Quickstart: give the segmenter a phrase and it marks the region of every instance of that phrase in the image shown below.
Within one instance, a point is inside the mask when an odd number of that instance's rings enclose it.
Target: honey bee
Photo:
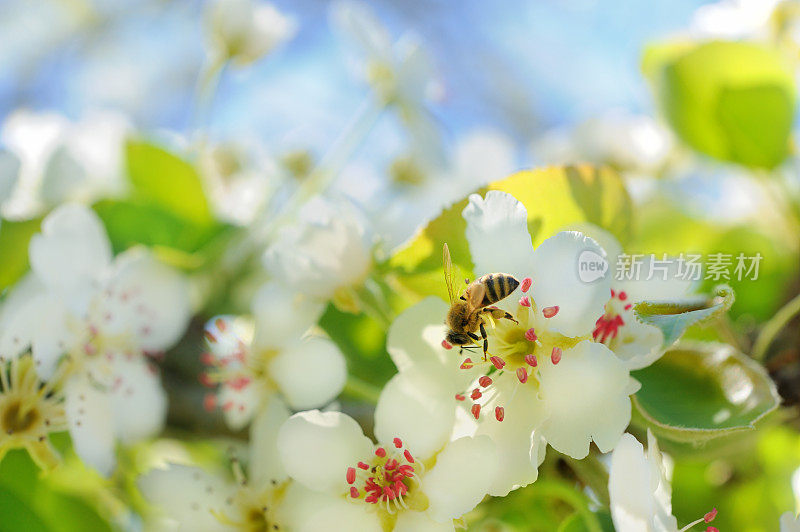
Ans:
[[[451,306],[448,311],[446,319],[447,330],[446,341],[452,345],[467,346],[482,339],[484,359],[488,350],[488,342],[485,326],[484,314],[488,314],[494,319],[509,319],[517,323],[511,314],[492,305],[510,295],[520,284],[518,280],[510,274],[500,273],[487,274],[470,283],[469,279],[464,279],[467,286],[463,294],[456,297],[452,260],[446,242],[443,247],[443,263],[445,279]]]

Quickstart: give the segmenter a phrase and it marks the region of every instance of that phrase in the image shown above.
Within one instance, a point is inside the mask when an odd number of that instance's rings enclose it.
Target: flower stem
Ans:
[[[205,130],[208,125],[208,123],[214,98],[216,94],[224,67],[227,65],[227,60],[222,58],[216,58],[202,68],[199,76],[195,95],[194,110],[192,118],[194,126],[201,133],[200,138],[201,143],[205,143]]]
[[[769,347],[772,343],[777,335],[794,317],[800,313],[800,294],[798,294],[778,311],[763,327],[755,342],[753,349],[752,356],[757,361],[764,362]]]
[[[381,390],[377,387],[352,375],[348,375],[346,383],[342,394],[355,399],[359,399],[371,404],[377,404]]]

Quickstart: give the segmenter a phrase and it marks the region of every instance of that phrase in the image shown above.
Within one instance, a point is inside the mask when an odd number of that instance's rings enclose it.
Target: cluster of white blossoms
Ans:
[[[607,254],[595,240],[576,231],[556,233],[533,250],[524,206],[507,193],[490,192],[483,198],[474,194],[463,213],[467,226],[466,232],[476,276],[496,272],[509,273],[522,281],[512,294],[496,303],[514,318],[494,320],[487,329],[489,355],[484,359],[479,350],[468,350],[469,355],[459,355],[445,340],[443,321],[449,304],[437,298],[428,298],[403,313],[391,326],[387,348],[402,375],[411,371],[435,382],[438,393],[427,398],[428,407],[444,409],[458,405],[467,411],[472,420],[461,424],[462,433],[489,436],[499,449],[500,462],[490,493],[498,496],[535,481],[547,445],[578,460],[587,456],[591,441],[604,453],[613,449],[631,420],[631,395],[639,389],[639,383],[630,376],[630,370],[648,366],[663,353],[663,335],[659,329],[636,321],[631,306],[638,301],[664,297],[661,282],[631,282],[629,286],[613,286],[610,274],[588,282],[579,278],[578,258],[587,251],[604,258]]]
[[[353,43],[360,74],[371,89],[364,107],[316,166],[309,152],[289,153],[281,160],[256,145],[211,144],[204,130],[182,150],[195,159],[198,183],[212,213],[209,224],[235,234],[205,272],[193,264],[207,249],[162,253],[138,245],[117,254],[99,215],[84,203],[125,198],[132,185],[125,178],[127,122],[114,115],[97,115],[80,122],[22,111],[12,114],[0,132],[0,215],[9,221],[44,217],[26,252],[30,271],[0,296],[0,460],[10,450],[24,448],[41,468],[56,468],[62,459],[50,436],[67,431],[78,458],[107,478],[116,471],[119,447],[143,442],[163,432],[169,407],[158,364],[169,349],[189,353],[199,381],[182,400],[224,421],[226,437],[248,437],[228,471],[175,453],[155,458],[163,467],[130,466],[139,490],[151,507],[138,524],[157,531],[450,532],[470,525],[478,504],[535,483],[549,448],[575,461],[606,453],[611,519],[619,532],[683,532],[700,525],[713,532],[716,508],[681,529],[672,511],[669,467],[652,433],[647,432],[647,449],[631,434],[632,398],[642,387],[631,373],[656,363],[676,338],[636,317],[637,303],[693,300],[693,285],[671,269],[647,280],[612,274],[623,250],[613,235],[592,224],[572,225],[541,240],[523,203],[503,191],[472,194],[447,240],[467,244],[475,278],[500,272],[516,279],[508,294],[493,293],[479,330],[462,325],[474,343],[452,344],[451,302],[429,295],[395,316],[395,300],[383,296],[396,286],[385,254],[448,205],[514,171],[515,145],[501,133],[477,129],[457,140],[449,154],[429,105],[443,94],[429,55],[413,33],[394,39],[367,5],[341,1],[332,4],[332,23]],[[665,172],[677,147],[670,133],[649,118],[615,113],[574,129],[550,133],[531,146],[537,159],[564,164],[582,158],[614,166],[633,178]],[[198,83],[198,116],[214,98],[215,85],[228,65],[244,68],[272,53],[296,34],[296,22],[269,3],[250,0],[215,0],[206,4],[207,63]],[[349,374],[344,345],[323,317],[338,316],[363,314],[386,327],[386,351],[398,370],[379,391]],[[403,150],[371,184],[346,164],[385,109],[393,110],[409,139]],[[790,512],[781,517],[781,532],[800,532],[800,521]],[[589,514],[602,497],[596,484],[585,483]],[[230,315],[212,306],[217,275]],[[336,401],[346,387],[375,405]],[[187,266],[187,274],[161,260],[161,256]],[[189,328],[193,315],[204,327]]]
[[[0,356],[11,363],[7,380],[5,370],[0,400],[4,430],[0,437],[0,448],[18,442],[41,442],[35,456],[41,457],[40,463],[52,465],[57,459],[47,441],[47,434],[68,429],[78,456],[102,473],[109,474],[115,466],[115,442],[131,443],[159,432],[163,424],[167,406],[166,395],[150,359],[173,345],[182,336],[191,314],[188,283],[183,276],[143,249],[133,249],[114,257],[103,225],[91,209],[75,204],[65,204],[52,211],[42,222],[41,231],[30,241],[29,258],[32,271],[11,290],[0,309]]]
[[[631,307],[639,301],[686,296],[691,286],[676,280],[620,283],[605,274],[589,281],[579,278],[578,258],[587,251],[602,259],[622,253],[612,236],[595,227],[584,228],[605,244],[576,231],[559,232],[533,249],[524,206],[507,193],[489,192],[484,198],[473,194],[463,214],[475,275],[504,271],[521,280],[517,289],[497,304],[514,319],[489,320],[487,332],[488,352],[485,359],[479,349],[458,350],[444,340],[448,302],[429,296],[396,317],[388,332],[387,349],[399,372],[382,389],[375,410],[373,443],[354,419],[332,407],[319,411],[340,393],[347,377],[344,358],[332,342],[313,330],[325,303],[360,285],[370,268],[369,242],[356,220],[346,216],[286,229],[265,254],[265,264],[274,277],[255,294],[251,321],[224,315],[210,320],[204,333],[210,350],[201,357],[208,368],[201,380],[217,389],[206,398],[207,409],[221,408],[232,429],[251,426],[250,478],[237,469],[238,487],[181,465],[148,474],[140,481],[144,494],[182,527],[208,519],[224,530],[260,523],[277,530],[452,530],[487,496],[502,496],[536,481],[548,445],[578,460],[587,457],[592,441],[604,453],[623,443],[611,464],[622,461],[632,438],[623,435],[631,419],[631,395],[641,387],[629,371],[650,365],[665,351],[661,330],[636,321]],[[632,493],[612,470],[613,516],[620,530],[678,530],[625,525],[624,498]],[[166,493],[192,475],[203,480],[175,500]]]

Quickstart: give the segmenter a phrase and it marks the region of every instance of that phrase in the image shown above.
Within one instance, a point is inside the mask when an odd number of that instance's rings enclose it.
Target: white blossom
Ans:
[[[221,408],[229,425],[236,430],[244,427],[266,405],[276,400],[284,400],[293,408],[298,410],[323,406],[335,398],[342,390],[347,376],[345,360],[337,346],[327,338],[305,334],[320,316],[324,308],[323,303],[291,290],[279,282],[271,281],[260,288],[253,300],[254,325],[229,316],[222,316],[211,319],[206,327],[206,339],[210,348],[203,361],[210,367],[202,377],[207,385],[220,385],[216,394],[207,396],[206,407],[210,409]]]
[[[158,353],[170,347],[181,337],[190,316],[188,285],[182,276],[142,249],[133,249],[114,258],[102,223],[90,209],[74,204],[65,204],[51,212],[42,223],[42,232],[32,238],[29,251],[32,273],[15,287],[5,300],[0,317],[0,353],[7,358],[17,356],[30,349],[39,375],[46,380],[53,379],[64,363],[68,372],[63,385],[66,412],[75,449],[82,459],[104,473],[109,473],[114,465],[114,441],[132,442],[148,436],[160,429],[166,413],[166,399],[157,374],[144,355]]]
[[[547,132],[532,143],[531,149],[536,159],[549,164],[574,164],[580,162],[586,162],[612,165],[635,175],[651,175],[663,167],[674,148],[675,141],[669,130],[651,117],[644,115],[636,115],[620,111],[612,111],[599,117],[593,118],[567,129],[557,129]]]
[[[375,415],[377,445],[366,437],[355,420],[339,412],[308,411],[294,415],[280,428],[278,447],[286,472],[312,496],[321,502],[322,509],[298,516],[292,528],[299,531],[316,530],[320,523],[326,523],[329,530],[361,530],[378,532],[388,530],[454,530],[453,521],[476,506],[486,494],[491,483],[498,459],[492,441],[484,436],[460,438],[450,441],[454,420],[453,410],[426,403],[425,397],[438,391],[424,389],[434,383],[400,373],[388,383],[380,397]]]
[[[293,37],[297,29],[296,20],[280,12],[272,3],[253,0],[216,0],[208,4],[207,13],[207,28],[212,48],[211,52],[213,56],[232,60],[235,64],[243,66],[254,62],[272,51]]]
[[[659,450],[656,438],[648,429],[648,451],[631,434],[624,434],[612,455],[609,476],[609,488],[611,515],[617,532],[679,532],[677,521],[672,514],[670,475],[665,459]],[[713,509],[702,517],[681,528],[680,532],[684,532],[701,523],[706,524],[716,518],[717,510]],[[716,528],[710,525],[706,530],[710,532],[717,532]]]
[[[353,204],[344,200],[338,201],[317,198],[308,202],[301,211],[299,223],[283,227],[264,255],[264,262],[267,269],[274,278],[299,293],[320,301],[338,298],[345,302],[350,296],[348,291],[358,288],[364,281],[372,268],[372,235],[367,229],[365,221]]]
[[[13,191],[2,207],[4,217],[26,218],[37,214],[45,208],[69,201],[89,202],[100,198],[118,195],[125,191],[123,164],[124,141],[131,127],[123,116],[108,112],[91,112],[75,123],[55,113],[38,113],[23,109],[14,112],[6,119],[0,131],[0,141],[19,162],[19,176]],[[0,186],[7,181],[9,173],[13,168],[3,163],[0,167]]]
[[[246,530],[287,530],[287,490],[292,490],[277,455],[276,439],[278,430],[290,413],[280,401],[275,401],[259,415],[251,427],[248,465],[246,477],[238,462],[234,462],[235,483],[221,474],[207,471],[199,467],[171,463],[168,468],[151,470],[138,479],[138,486],[144,496],[154,507],[155,513],[149,519],[160,530],[175,530],[183,532],[201,531],[206,532]]]
[[[611,279],[610,297],[605,306],[603,314],[597,319],[592,335],[594,340],[608,346],[625,364],[629,370],[641,369],[650,365],[659,359],[669,346],[664,345],[664,335],[658,327],[643,323],[636,318],[634,308],[639,302],[686,302],[698,299],[695,291],[698,283],[685,273],[685,256],[682,264],[677,256],[637,255],[635,259],[627,254],[627,263],[621,246],[614,236],[593,224],[585,223],[576,227],[597,241],[606,250],[609,266],[608,275]]]

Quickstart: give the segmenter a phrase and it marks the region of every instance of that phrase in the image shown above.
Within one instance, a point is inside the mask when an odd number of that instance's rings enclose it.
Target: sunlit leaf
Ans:
[[[668,346],[675,342],[690,326],[707,322],[721,315],[730,308],[734,300],[734,294],[731,288],[725,284],[716,288],[715,293],[712,297],[700,297],[673,302],[665,301],[652,302],[648,301],[641,302],[635,305],[634,312],[637,319],[641,322],[657,327],[662,331],[664,339],[664,345]]]
[[[0,224],[0,291],[13,284],[24,275],[28,268],[28,245],[32,236],[40,230],[41,218],[22,221],[11,221],[3,220]]]
[[[93,207],[102,220],[113,246],[114,251],[118,253],[136,244],[141,244],[152,247],[158,246],[189,253],[199,250],[215,238],[231,228],[222,224],[200,225],[185,219],[157,205],[125,200],[104,200],[96,203]]]
[[[581,165],[552,167],[520,172],[490,184],[477,192],[483,194],[488,190],[500,190],[511,194],[526,206],[528,217],[528,225],[534,245],[566,227],[583,222],[589,222],[607,230],[625,244],[631,236],[631,206],[630,199],[618,174],[610,169]],[[461,214],[469,201],[465,198],[446,209],[391,258],[390,265],[395,271],[402,287],[416,294],[447,296],[442,269],[442,249],[444,242],[448,244],[453,262],[463,277],[472,277],[472,264],[465,235],[466,223]]]
[[[779,398],[776,388],[763,367],[730,346],[714,343],[693,343],[685,342],[670,350],[653,365],[632,374],[643,386],[633,399],[639,419],[659,436],[678,441],[699,442],[753,428],[755,423],[778,406]]]
[[[788,154],[790,133],[794,115],[796,95],[793,72],[776,50],[751,42],[714,41],[695,44],[685,43],[658,45],[647,50],[643,62],[644,71],[650,78],[664,113],[677,134],[694,149],[722,160],[730,161],[749,166],[771,168],[781,163]]]
[[[157,206],[178,217],[194,223],[200,226],[213,224],[214,219],[204,191],[202,182],[195,168],[189,163],[155,145],[141,141],[129,141],[126,150],[128,177],[133,187],[132,198]]]

